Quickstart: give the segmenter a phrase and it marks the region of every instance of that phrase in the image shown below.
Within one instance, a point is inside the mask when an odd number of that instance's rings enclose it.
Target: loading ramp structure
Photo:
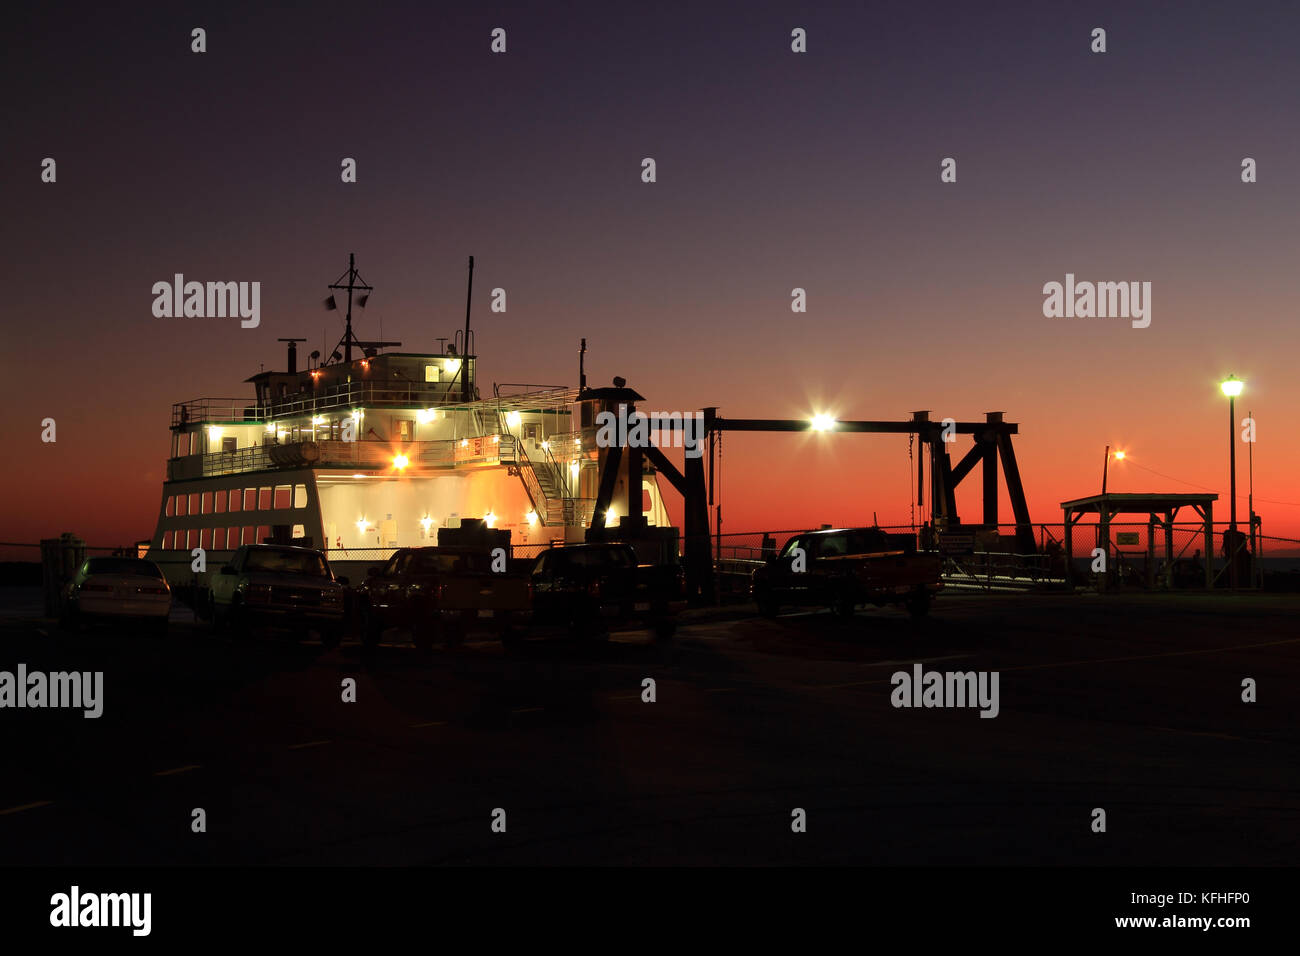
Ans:
[[[684,576],[688,597],[695,603],[712,604],[716,597],[712,534],[721,535],[720,521],[715,511],[716,528],[710,529],[709,508],[720,508],[715,497],[714,479],[717,440],[723,432],[803,432],[823,430],[833,433],[916,434],[926,450],[917,473],[918,493],[926,489],[924,458],[929,457],[929,496],[935,531],[960,526],[955,493],[959,483],[980,465],[982,485],[982,526],[996,530],[999,522],[999,462],[1014,515],[1017,545],[1023,554],[1036,553],[1034,532],[1011,439],[1018,433],[1018,424],[1005,421],[1002,412],[987,412],[984,421],[931,420],[928,411],[915,411],[910,419],[899,421],[835,420],[820,428],[808,419],[772,419],[722,418],[715,406],[702,409],[705,454],[687,457],[681,472],[656,448],[610,448],[603,468],[592,528],[603,531],[602,516],[611,503],[616,469],[625,452],[630,475],[639,473],[644,456],[684,499]],[[630,414],[641,396],[605,390],[609,408],[625,404]],[[958,435],[970,435],[974,443],[954,466],[948,452]],[[628,495],[628,516],[622,520],[633,529],[642,521],[639,501]],[[675,427],[670,420],[646,416],[655,430]]]

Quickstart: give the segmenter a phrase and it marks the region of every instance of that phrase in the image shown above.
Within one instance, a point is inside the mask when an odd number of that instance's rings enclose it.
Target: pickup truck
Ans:
[[[889,534],[876,527],[810,531],[791,538],[777,556],[752,574],[751,592],[761,614],[773,618],[784,605],[828,607],[839,616],[851,617],[859,605],[902,605],[914,618],[927,614],[933,597],[942,587],[940,556],[917,552],[914,536]]]
[[[681,568],[677,564],[639,565],[635,552],[628,544],[610,542],[563,545],[544,550],[534,562],[529,578],[532,600],[532,622],[541,625],[563,625],[580,637],[599,637],[607,635],[607,625],[610,620],[621,623],[638,617],[648,624],[659,641],[671,640],[676,628],[675,615],[683,608]]]
[[[416,646],[426,648],[439,638],[450,644],[458,643],[466,631],[484,622],[505,634],[527,614],[530,605],[528,579],[517,566],[494,572],[491,551],[483,547],[437,547],[398,549],[384,566],[374,569],[356,591],[356,610],[360,621],[363,644],[375,646],[386,630],[393,627],[408,628]]]
[[[209,613],[217,629],[234,629],[237,634],[247,633],[255,625],[272,625],[302,632],[315,627],[326,646],[338,644],[345,627],[345,579],[336,579],[325,557],[321,552],[306,548],[272,545],[244,545],[237,550],[229,563],[211,577],[209,592]]]

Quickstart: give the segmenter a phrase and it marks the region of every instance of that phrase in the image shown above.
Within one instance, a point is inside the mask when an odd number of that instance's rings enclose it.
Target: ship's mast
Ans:
[[[354,335],[352,329],[352,311],[354,290],[366,293],[358,299],[358,304],[364,307],[369,293],[374,289],[363,281],[355,267],[355,253],[350,253],[348,270],[335,284],[331,284],[328,288],[339,291],[346,290],[348,294],[345,333],[340,343],[344,348],[344,363],[351,363],[351,352],[353,344],[361,344]],[[333,303],[333,295],[328,302]],[[344,276],[348,281],[343,284]]]
[[[468,271],[467,295],[465,329],[463,343],[463,354],[461,360],[462,392],[462,402],[468,403],[471,397],[470,392],[470,382],[468,368],[468,361],[471,350],[470,343],[470,310],[472,299],[472,284],[474,264],[474,256],[469,256]]]

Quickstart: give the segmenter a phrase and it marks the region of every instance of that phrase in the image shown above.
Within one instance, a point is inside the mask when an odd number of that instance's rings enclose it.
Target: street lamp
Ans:
[[[1236,532],[1235,456],[1235,400],[1243,391],[1244,383],[1231,375],[1219,385],[1224,395],[1229,397],[1230,407],[1230,530]]]
[[[1236,435],[1235,400],[1243,391],[1244,383],[1231,375],[1220,384],[1221,392],[1229,398],[1230,408],[1230,527],[1225,542],[1225,550],[1229,563],[1230,584],[1234,590],[1238,583],[1237,559],[1236,486],[1235,453]]]
[[[1104,496],[1107,492],[1107,477],[1109,460],[1113,457],[1118,461],[1124,460],[1126,456],[1125,452],[1121,450],[1117,450],[1113,455],[1110,451],[1110,445],[1106,445],[1103,472],[1102,495]]]

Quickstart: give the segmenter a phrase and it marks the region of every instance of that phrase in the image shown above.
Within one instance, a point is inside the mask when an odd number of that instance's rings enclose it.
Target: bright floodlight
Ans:
[[[811,423],[812,429],[816,431],[825,432],[831,430],[835,424],[835,420],[831,415],[825,414],[818,414],[813,416]]]
[[[1224,395],[1235,398],[1241,394],[1244,386],[1243,382],[1230,376],[1228,379],[1221,383],[1221,389]]]
[[[1123,451],[1116,451],[1114,457],[1118,460],[1124,460],[1127,454]]]
[[[409,464],[409,460],[407,456],[398,453],[393,459],[393,465],[398,471],[405,469]]]

